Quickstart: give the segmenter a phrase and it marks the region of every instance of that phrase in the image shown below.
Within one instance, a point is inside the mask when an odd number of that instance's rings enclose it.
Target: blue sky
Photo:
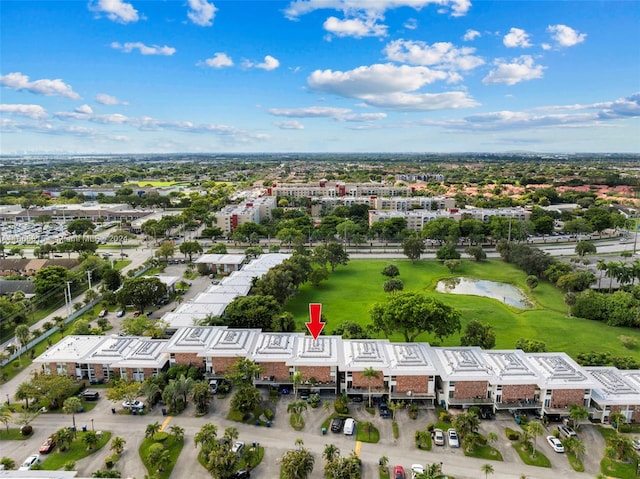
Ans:
[[[312,0],[279,1],[208,0],[160,1],[119,0],[22,1],[0,0],[0,154],[54,153],[289,152],[640,152],[640,1]]]

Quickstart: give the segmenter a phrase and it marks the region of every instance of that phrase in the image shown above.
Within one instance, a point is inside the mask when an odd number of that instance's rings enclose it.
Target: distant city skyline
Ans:
[[[34,2],[0,0],[0,155],[40,153],[68,154],[336,152],[607,152],[640,153],[640,1],[310,0],[276,1],[187,0],[173,1],[82,0]]]

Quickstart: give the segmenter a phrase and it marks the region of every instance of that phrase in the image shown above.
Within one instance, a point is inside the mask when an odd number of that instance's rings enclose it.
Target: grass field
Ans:
[[[300,288],[300,292],[286,304],[286,310],[293,313],[298,330],[305,330],[304,323],[309,320],[308,303],[322,303],[322,313],[327,323],[325,333],[330,333],[341,323],[348,320],[366,326],[371,323],[369,311],[373,304],[386,301],[387,294],[383,290],[383,284],[388,278],[380,274],[384,267],[392,263],[398,266],[405,291],[421,291],[442,301],[460,310],[463,328],[468,321],[475,319],[492,325],[496,333],[496,349],[511,349],[520,337],[536,339],[546,342],[549,351],[564,351],[574,357],[581,352],[598,351],[640,359],[640,350],[624,348],[618,336],[622,335],[636,337],[640,342],[640,331],[629,328],[614,328],[598,322],[568,317],[567,308],[563,301],[563,293],[548,282],[542,281],[531,293],[526,286],[526,275],[516,267],[498,260],[482,262],[463,261],[452,275],[440,262],[425,260],[413,264],[407,260],[351,260],[347,266],[340,266],[328,279],[316,288],[307,283]],[[531,309],[521,310],[506,305],[496,300],[477,296],[437,293],[434,288],[439,280],[457,276],[465,276],[507,283],[517,286],[528,295],[534,305]],[[442,345],[453,346],[460,344],[460,335],[456,334],[443,340]],[[416,340],[436,344],[435,338],[423,333]],[[393,341],[402,341],[403,337],[398,333],[388,338]]]

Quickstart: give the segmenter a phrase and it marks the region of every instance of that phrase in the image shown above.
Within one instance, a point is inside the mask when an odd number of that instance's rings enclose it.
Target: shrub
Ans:
[[[275,415],[273,411],[272,410],[267,408],[267,409],[264,410],[264,414],[267,420],[272,421]]]
[[[341,414],[348,414],[348,411],[347,400],[346,396],[341,396],[334,401],[334,408],[336,413]]]
[[[506,428],[505,431],[506,435],[509,440],[516,441],[520,440],[520,433],[516,431],[509,428]]]
[[[20,431],[23,436],[29,436],[31,435],[33,431],[33,427],[29,425],[25,425],[20,428]]]
[[[430,433],[434,431],[435,427],[436,426],[432,423],[428,423],[426,428]]]
[[[451,422],[451,416],[448,412],[444,411],[441,411],[439,415],[439,421],[442,422]]]
[[[154,432],[152,439],[156,442],[163,442],[167,440],[169,436],[168,432],[160,431],[155,433]]]

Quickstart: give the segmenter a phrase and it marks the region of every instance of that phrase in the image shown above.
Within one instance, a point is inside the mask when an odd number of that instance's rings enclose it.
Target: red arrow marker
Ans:
[[[321,321],[321,313],[322,305],[319,303],[309,303],[310,322],[305,323],[310,333],[313,337],[315,341],[316,340],[325,326],[326,323]]]

